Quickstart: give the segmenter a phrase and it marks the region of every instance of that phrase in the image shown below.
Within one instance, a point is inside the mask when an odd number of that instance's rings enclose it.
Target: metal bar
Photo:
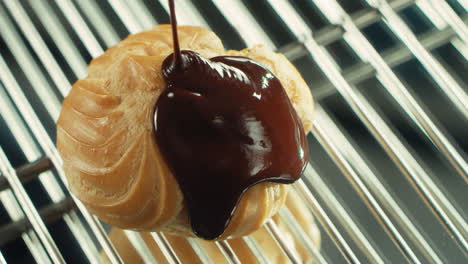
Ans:
[[[88,51],[92,57],[96,57],[102,54],[103,51],[99,43],[92,35],[92,33],[81,16],[80,16],[78,11],[72,3],[68,0],[59,0],[55,2],[64,15],[64,16],[70,23]],[[47,8],[50,8],[49,4],[45,1],[29,1],[36,3],[37,6],[38,2]],[[86,72],[86,63],[80,64],[81,70]],[[82,78],[86,75],[75,75],[79,78]],[[45,12],[48,16],[53,17],[49,12]],[[74,45],[70,42],[69,45],[71,47]],[[62,32],[63,35],[67,35],[66,32]],[[39,12],[35,12],[39,15]],[[81,0],[77,2],[82,2]],[[67,61],[69,60],[67,56]]]
[[[269,220],[268,219],[264,225],[264,226],[268,232],[279,246],[282,251],[289,259],[293,264],[297,264],[301,263],[301,261],[296,252],[291,248],[289,244],[285,242],[286,240],[284,239],[282,234],[274,222],[270,219]]]
[[[7,263],[4,257],[2,252],[0,250],[0,264],[7,264]]]
[[[139,1],[133,1],[131,5],[128,6],[130,9],[132,13],[134,18],[138,20],[140,25],[144,28],[143,29],[147,30],[153,27],[158,24],[158,22],[152,15],[141,0],[137,0]]]
[[[177,255],[175,251],[170,245],[168,241],[162,233],[152,232],[151,231],[151,236],[152,236],[155,242],[160,249],[169,264],[180,264],[181,262]]]
[[[246,6],[240,1],[231,1],[227,2],[222,0],[215,0],[213,2],[220,12],[225,16],[227,21],[240,33],[242,37],[245,42],[249,47],[257,44],[262,43],[268,48],[275,50],[276,46],[267,35],[266,33],[256,21],[256,20],[248,10]],[[250,30],[245,30],[248,28]]]
[[[95,29],[106,46],[109,47],[116,44],[120,41],[120,38],[109,21],[107,20],[105,15],[102,11],[98,6],[95,0],[80,0],[75,2],[82,11],[85,16],[93,23]],[[79,20],[81,16],[76,12],[77,19],[73,19],[66,16],[67,20],[69,21],[76,32],[85,32],[90,31],[86,23],[82,24],[73,22]],[[83,37],[78,33],[82,39],[90,36],[94,38],[91,32],[90,34],[86,33]],[[74,13],[72,17],[76,15]]]
[[[415,56],[429,73],[442,90],[453,103],[460,112],[468,119],[468,109],[466,106],[466,102],[468,101],[468,97],[466,93],[447,71],[422,45],[414,34],[396,13],[391,8],[386,1],[372,0],[366,0],[370,5],[378,9],[382,14],[384,18],[384,21],[395,34],[415,55]]]
[[[244,237],[243,238],[244,242],[255,257],[260,263],[260,264],[264,263],[268,263],[267,258],[268,260],[268,258],[263,250],[260,249],[260,246],[253,236],[246,236]]]
[[[130,242],[137,252],[143,261],[143,263],[155,263],[157,262],[154,257],[147,245],[146,243],[141,236],[141,234],[130,230],[124,230],[125,233]]]
[[[220,241],[216,241],[215,244],[221,252],[224,257],[229,264],[239,264],[241,263],[236,254],[229,244],[224,240]]]
[[[309,236],[306,235],[303,228],[294,217],[287,207],[284,207],[279,213],[281,220],[285,222],[289,230],[291,230],[292,234],[304,244],[307,249],[313,256],[318,263],[328,263],[319,251],[314,245]],[[312,223],[307,223],[310,224]]]
[[[454,38],[456,39],[452,39],[451,43],[454,48],[463,56],[465,60],[468,60],[468,46],[465,42],[464,44],[460,39]],[[463,21],[466,22],[466,20]]]
[[[27,218],[22,218],[14,221],[4,225],[0,226],[0,234],[2,234],[0,238],[0,247],[22,235],[24,233],[29,231],[33,227]],[[39,214],[45,223],[50,223],[56,220],[61,218],[63,215],[76,208],[74,203],[71,199],[68,199],[52,204],[38,210]]]
[[[466,44],[468,44],[468,28],[462,20],[455,12],[446,1],[430,0],[425,0],[428,4],[427,8],[432,8],[456,33],[459,38]],[[420,9],[424,9],[426,7],[419,5]],[[427,17],[430,19],[432,17]]]
[[[40,263],[51,263],[51,261],[47,254],[47,253],[36,234],[33,230],[29,231],[21,235],[22,239],[28,248],[32,255],[35,260]],[[7,189],[7,190],[0,192],[0,201],[4,206],[8,215],[12,221],[15,221],[24,218],[24,214],[20,206],[14,196],[11,190]]]
[[[259,263],[260,264],[265,264],[269,263],[268,259],[267,258],[260,247],[259,247],[258,243],[253,236],[244,236],[242,238],[244,242],[252,253],[256,258]]]
[[[15,196],[22,208],[29,221],[30,221],[34,229],[49,255],[54,263],[65,263],[65,262],[59,250],[47,229],[35,207],[18,178],[14,170],[11,166],[2,148],[0,148],[0,170],[7,179]]]
[[[36,160],[26,164],[16,169],[16,173],[20,179],[21,182],[24,183],[36,178],[39,174],[52,168],[52,165],[50,161],[47,157],[44,156]],[[8,188],[8,182],[7,182],[6,178],[2,177],[4,175],[0,174],[0,191],[2,191]]]
[[[55,146],[48,135],[44,127],[40,122],[38,118],[9,69],[2,57],[0,55],[0,79],[4,84],[6,89],[17,106],[28,126],[35,131],[35,136],[45,153],[51,160],[57,170],[58,174],[66,185],[67,181],[62,168],[62,161]],[[72,196],[85,219],[93,231],[104,250],[108,256],[112,263],[122,263],[120,257],[111,243],[101,224],[97,218],[92,216],[76,197]],[[36,88],[36,82],[31,84]]]
[[[444,18],[440,16],[436,10],[433,7],[432,3],[428,0],[419,0],[415,4],[420,11],[427,17],[432,24],[436,29],[441,30],[445,28],[450,28],[448,24]]]
[[[190,1],[186,0],[178,0],[176,9],[177,19],[179,25],[195,25],[200,26],[206,28],[210,28],[207,22],[203,18],[203,17],[195,6]],[[159,0],[160,4],[162,5],[168,15],[170,13],[169,11],[168,0]],[[190,10],[190,12],[186,12],[185,10]]]
[[[210,259],[209,255],[206,252],[201,246],[197,239],[188,237],[187,240],[187,241],[190,245],[201,262],[202,263],[213,263]]]
[[[468,0],[458,0],[459,4],[468,12]]]
[[[418,163],[412,156],[406,148],[373,108],[360,94],[358,90],[353,89],[345,80],[336,66],[332,58],[325,48],[318,45],[313,38],[304,39],[304,45],[308,49],[311,56],[354,111],[385,150],[403,173],[413,185],[423,199],[440,219],[449,232],[453,234],[463,248],[467,243],[465,238],[460,230],[467,230],[467,224],[457,211]],[[276,1],[270,3],[276,5],[283,3],[285,4],[275,10],[282,15],[282,17],[287,23],[289,20],[284,11],[289,5],[283,1]],[[307,35],[305,32],[309,31],[304,22],[291,29],[299,36]],[[298,15],[294,13],[287,12],[288,16]]]
[[[130,11],[126,1],[116,0],[108,0],[109,3],[118,16],[120,17],[122,22],[131,34],[137,33],[137,32],[141,31],[141,26]]]

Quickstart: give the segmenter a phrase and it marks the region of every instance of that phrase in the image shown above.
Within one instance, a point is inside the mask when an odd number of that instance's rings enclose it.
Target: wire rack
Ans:
[[[310,252],[319,263],[466,263],[468,256],[466,212],[468,168],[466,160],[468,121],[467,95],[468,79],[468,2],[436,0],[353,1],[343,0],[273,0],[269,1],[227,0],[199,1],[177,0],[179,24],[201,25],[213,29],[229,48],[238,49],[260,43],[285,54],[299,69],[311,88],[316,101],[316,116],[313,130],[309,137],[311,160],[303,178],[295,187],[316,217],[322,236],[321,250]],[[126,36],[169,21],[167,1],[82,0],[30,1],[1,0],[0,5],[0,173],[0,263],[100,262],[99,251],[103,251],[114,264],[123,261],[106,235],[107,226],[91,215],[66,189],[61,160],[55,147],[55,122],[59,116],[61,102],[74,81],[85,76],[87,63]],[[292,263],[301,263],[273,222],[268,222],[266,228]],[[170,263],[181,263],[164,234],[153,233],[152,237]],[[128,237],[145,262],[155,262],[138,233],[127,232]],[[240,263],[229,243],[222,242],[217,244],[229,263]],[[263,264],[266,260],[253,239],[246,238],[246,243]],[[191,243],[202,262],[210,262],[199,245]]]

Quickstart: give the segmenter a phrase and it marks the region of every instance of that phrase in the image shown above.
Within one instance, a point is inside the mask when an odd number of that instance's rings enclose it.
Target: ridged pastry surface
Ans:
[[[148,231],[162,230],[181,235],[192,235],[189,225],[182,194],[176,181],[160,152],[154,138],[152,122],[155,103],[165,86],[161,72],[161,63],[172,51],[171,29],[169,25],[159,25],[148,31],[131,35],[117,45],[110,48],[102,55],[91,62],[88,69],[88,76],[74,84],[70,93],[65,99],[57,125],[57,145],[64,162],[64,169],[72,192],[88,207],[90,211],[106,222],[121,228]],[[302,122],[306,131],[310,130],[312,123],[313,102],[309,89],[297,71],[285,57],[259,46],[240,51],[225,51],[221,42],[213,32],[199,27],[178,26],[181,49],[193,50],[208,58],[221,55],[236,55],[250,57],[268,68],[279,78]],[[263,183],[250,188],[243,196],[227,229],[221,238],[240,236],[250,233],[257,229],[283,205],[289,186],[275,183]]]

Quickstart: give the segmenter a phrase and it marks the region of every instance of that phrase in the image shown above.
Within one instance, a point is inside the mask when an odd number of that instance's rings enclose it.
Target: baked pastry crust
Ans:
[[[119,228],[143,231],[163,231],[186,236],[194,236],[190,228],[182,194],[176,181],[160,152],[155,140],[153,128],[153,113],[155,104],[165,85],[161,72],[161,63],[173,51],[170,25],[159,25],[148,31],[131,35],[118,44],[110,48],[101,56],[92,60],[88,69],[88,76],[74,84],[70,93],[65,99],[57,125],[57,146],[63,159],[64,168],[71,190],[87,207],[90,211],[104,221]],[[270,51],[262,46],[257,46],[239,51],[225,51],[220,39],[212,32],[204,28],[189,26],[178,26],[181,49],[192,50],[207,58],[224,55],[234,55],[250,57],[269,69],[279,78],[302,122],[307,133],[312,127],[313,100],[308,87],[298,72],[284,56]],[[256,230],[283,205],[289,185],[265,182],[256,185],[246,191],[236,209],[232,220],[220,239],[245,235]]]

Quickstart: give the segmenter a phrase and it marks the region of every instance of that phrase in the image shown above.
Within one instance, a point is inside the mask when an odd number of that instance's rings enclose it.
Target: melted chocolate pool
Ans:
[[[179,51],[175,19],[171,2],[171,23],[173,27],[175,47],[175,53],[167,57],[163,63],[162,70],[167,86],[160,96],[156,104],[154,116],[154,124],[156,139],[163,155],[179,184],[185,199],[193,232],[199,237],[210,240],[219,237],[224,231],[242,195],[249,187],[264,181],[291,183],[299,178],[308,160],[308,149],[303,127],[280,82],[270,71],[249,58],[229,56],[223,56],[206,59],[192,51]]]

